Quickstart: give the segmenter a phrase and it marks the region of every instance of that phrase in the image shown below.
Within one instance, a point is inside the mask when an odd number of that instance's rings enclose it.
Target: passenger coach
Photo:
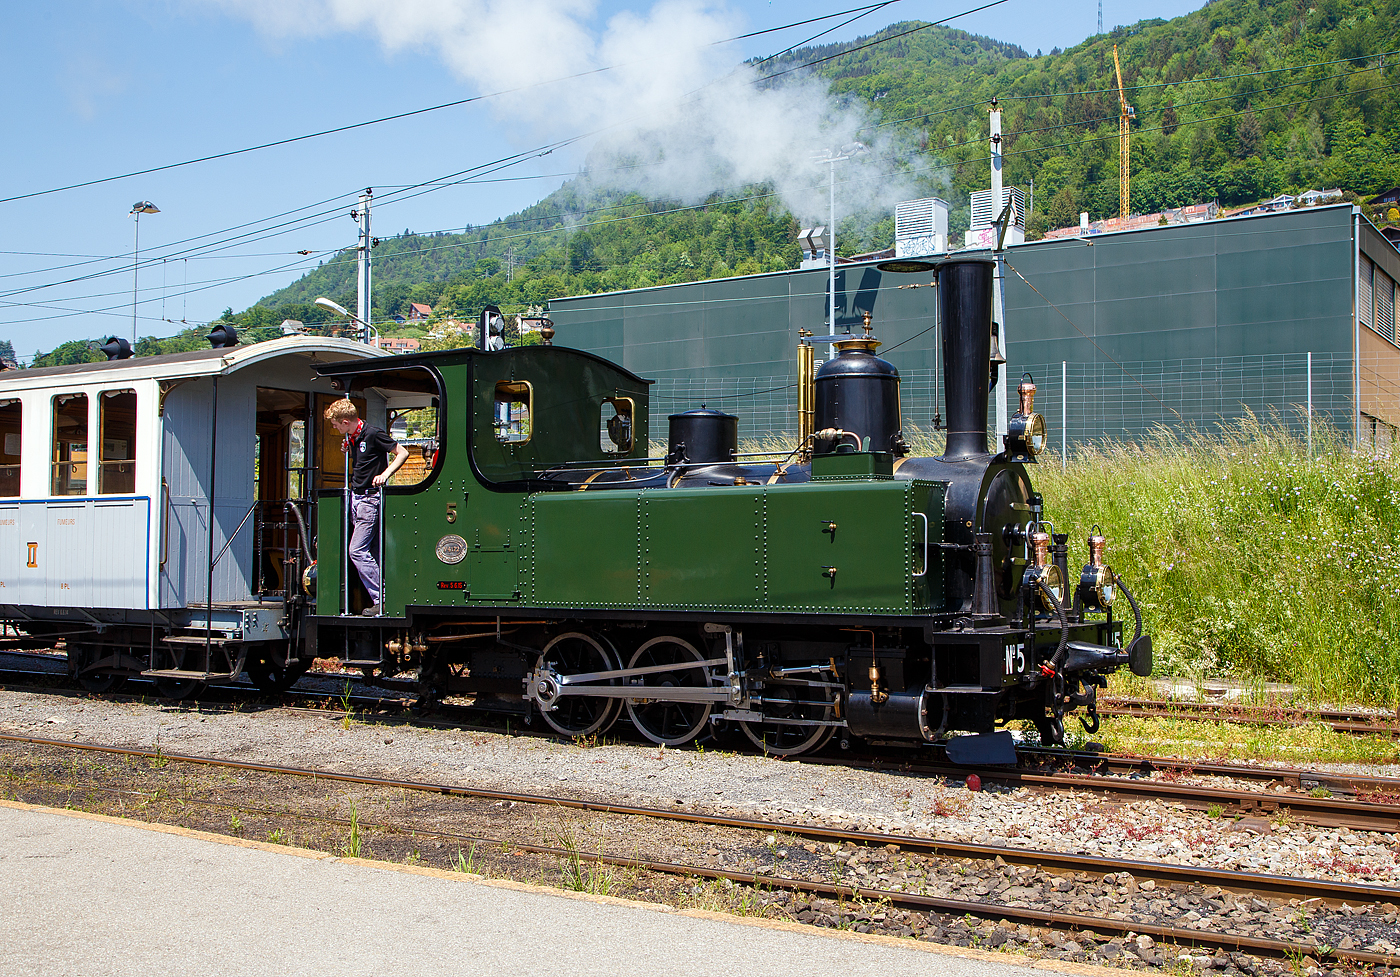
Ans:
[[[284,599],[296,594],[312,545],[301,525],[314,517],[314,493],[320,488],[344,483],[340,438],[320,417],[325,405],[340,395],[316,369],[330,362],[383,355],[364,344],[333,338],[291,337],[258,344],[136,358],[123,348],[126,358],[0,374],[0,613],[44,644],[67,638],[71,669],[87,689],[107,690],[132,674],[153,675],[167,695],[188,695],[200,681],[247,671],[256,678],[277,678],[294,655]],[[370,398],[368,416],[385,424],[385,405]],[[217,329],[210,342],[237,342]]]

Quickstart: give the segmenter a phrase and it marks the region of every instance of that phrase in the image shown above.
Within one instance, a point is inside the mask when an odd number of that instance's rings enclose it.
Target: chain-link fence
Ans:
[[[1354,423],[1354,362],[1347,353],[1291,353],[1153,361],[1012,364],[1008,370],[1008,411],[1016,410],[1015,389],[1022,371],[1031,373],[1037,385],[1036,409],[1046,418],[1053,444],[1074,445],[1106,438],[1133,439],[1149,434],[1155,427],[1210,429],[1220,423],[1238,420],[1248,413],[1276,419],[1300,437],[1306,436],[1309,415],[1350,433]],[[668,414],[704,405],[738,416],[741,440],[792,439],[798,428],[795,376],[734,378],[663,378],[651,390],[651,429],[653,439],[665,439]],[[924,369],[901,371],[901,399],[906,432],[932,432],[944,417],[942,372]],[[1400,416],[1400,364],[1382,356],[1362,355],[1362,418],[1379,418],[1379,424],[1393,424]],[[989,409],[989,424],[994,425],[995,408]]]

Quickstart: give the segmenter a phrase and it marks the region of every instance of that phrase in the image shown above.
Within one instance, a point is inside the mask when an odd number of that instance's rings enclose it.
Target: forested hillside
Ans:
[[[1112,45],[1118,44],[1128,101],[1137,111],[1132,127],[1132,208],[1136,214],[1215,199],[1224,205],[1253,202],[1285,191],[1335,187],[1366,198],[1400,183],[1400,49],[1400,2],[1351,0],[1218,0],[1187,16],[1121,27],[1065,52],[972,65],[954,63],[959,55],[945,35],[931,29],[856,52],[823,66],[835,89],[876,103],[886,124],[921,127],[926,152],[951,165],[951,203],[987,184],[985,106],[995,96],[1003,108],[1007,182],[1035,190],[1036,229],[1074,224],[1081,209],[1098,219],[1118,214],[1118,114]],[[882,33],[891,37],[915,25],[895,25]],[[783,61],[811,60],[804,52]]]
[[[1400,183],[1400,0],[1218,0],[1185,17],[1120,27],[1066,51],[1035,52],[952,29],[906,21],[847,44],[802,49],[763,64],[772,85],[785,84],[783,71],[827,57],[817,67],[838,97],[868,104],[881,129],[900,133],[901,158],[916,191],[945,197],[953,206],[953,237],[966,227],[968,192],[987,186],[987,104],[995,97],[1002,107],[1007,182],[1034,192],[1029,236],[1076,223],[1081,210],[1098,219],[1118,212],[1118,100],[1112,48],[1118,44],[1128,101],[1133,105],[1132,206],[1138,214],[1213,199],[1227,206],[1269,198],[1281,192],[1336,187],[1361,200]],[[797,223],[765,185],[739,189],[692,207],[604,188],[586,172],[534,206],[486,226],[385,238],[375,252],[374,313],[379,322],[419,301],[450,315],[469,316],[489,301],[509,310],[557,296],[792,268],[798,263]],[[308,304],[320,294],[354,306],[354,251],[349,249],[233,318],[243,329],[276,326],[284,317],[323,322],[324,314]],[[890,213],[863,213],[840,221],[840,251],[851,254],[892,245],[893,221]]]

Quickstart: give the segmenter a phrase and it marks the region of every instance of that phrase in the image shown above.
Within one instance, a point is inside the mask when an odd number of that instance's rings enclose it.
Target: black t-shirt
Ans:
[[[395,452],[398,444],[382,429],[365,423],[358,433],[349,437],[353,455],[351,483],[354,492],[361,494],[377,491],[372,479],[388,467],[388,455]]]

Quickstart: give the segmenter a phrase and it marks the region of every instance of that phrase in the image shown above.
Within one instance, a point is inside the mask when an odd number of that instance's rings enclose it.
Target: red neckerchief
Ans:
[[[363,419],[359,419],[355,430],[350,434],[345,436],[343,442],[343,448],[347,452],[355,440],[360,434],[364,427],[364,423]]]

